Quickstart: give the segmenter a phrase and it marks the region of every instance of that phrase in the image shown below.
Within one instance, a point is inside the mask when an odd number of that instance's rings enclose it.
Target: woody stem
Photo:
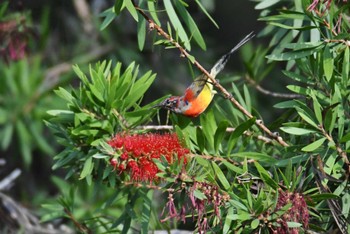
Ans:
[[[187,58],[191,58],[190,61],[204,74],[209,78],[214,86],[222,93],[224,97],[232,102],[236,107],[238,109],[245,115],[249,118],[253,118],[253,115],[242,106],[224,87],[217,82],[215,78],[211,76],[209,72],[196,60],[192,56],[175,40],[168,34],[158,25],[151,19],[148,16],[133,0],[134,8],[142,15],[149,24],[151,29],[155,28],[157,32],[166,39],[178,49],[179,49],[182,55]],[[255,122],[256,125],[272,138],[276,140],[279,144],[285,147],[289,145],[284,141],[282,137],[277,134],[275,134],[269,129],[264,125],[263,121],[257,119]]]

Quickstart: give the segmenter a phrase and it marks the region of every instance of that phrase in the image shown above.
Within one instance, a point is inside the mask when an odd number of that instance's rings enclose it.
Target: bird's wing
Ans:
[[[186,89],[184,97],[185,101],[191,101],[198,97],[198,96],[206,85],[208,85],[208,79],[204,74],[199,76],[198,76],[188,88]]]

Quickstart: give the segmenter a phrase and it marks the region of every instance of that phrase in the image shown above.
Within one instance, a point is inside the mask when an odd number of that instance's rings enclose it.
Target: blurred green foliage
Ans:
[[[226,99],[216,97],[210,108],[196,120],[172,114],[165,117],[162,110],[156,119],[157,109],[150,108],[164,98],[159,96],[175,91],[180,93],[191,80],[186,78],[185,62],[172,55],[175,46],[170,41],[158,34],[140,12],[140,8],[176,41],[193,54],[188,63],[192,77],[197,72],[192,64],[194,57],[201,63],[207,59],[195,49],[208,49],[207,57],[213,57],[209,49],[207,36],[201,29],[200,18],[204,18],[215,27],[220,26],[211,14],[209,6],[215,6],[215,1],[179,1],[175,0],[151,1],[118,0],[100,8],[100,18],[91,10],[90,19],[82,17],[83,7],[75,5],[76,17],[67,21],[66,25],[73,25],[67,34],[59,34],[60,42],[55,41],[54,30],[47,26],[51,16],[47,9],[42,15],[42,31],[45,36],[37,47],[31,30],[21,31],[24,21],[7,20],[7,4],[1,4],[0,19],[14,24],[13,31],[28,35],[20,40],[27,50],[1,50],[10,54],[0,64],[0,77],[5,85],[0,86],[0,143],[7,160],[16,162],[10,165],[31,167],[34,155],[56,155],[53,170],[62,169],[66,176],[64,180],[57,177],[51,178],[61,196],[41,199],[37,204],[46,203],[40,211],[43,221],[69,222],[78,232],[93,233],[126,233],[135,232],[146,233],[150,230],[181,228],[185,219],[189,229],[214,233],[270,233],[274,231],[285,233],[325,232],[329,231],[346,233],[349,228],[349,142],[350,138],[349,81],[349,5],[344,1],[331,1],[323,2],[307,0],[284,1],[280,0],[259,0],[254,7],[260,12],[259,20],[265,24],[257,40],[268,39],[268,46],[247,45],[242,50],[241,63],[245,71],[219,78],[221,83],[254,118],[249,118]],[[150,131],[143,125],[168,122],[190,152],[187,163],[153,160],[161,171],[158,175],[162,182],[131,181],[113,166],[111,159],[121,160],[121,152],[112,148],[107,142],[117,133],[140,134]],[[270,138],[255,123],[261,119],[265,119],[265,125],[288,143],[286,148]],[[51,77],[52,68],[79,63],[73,67],[74,74],[67,68]],[[44,125],[44,121],[51,129],[62,148],[56,146],[51,134]],[[163,77],[174,72],[176,80],[169,82]],[[160,60],[157,53],[164,47],[172,50],[166,50]],[[18,34],[5,34],[11,40],[18,39]],[[100,58],[104,61],[87,66],[89,62]],[[157,79],[149,67],[160,73]],[[152,125],[151,130],[162,131]],[[26,21],[31,25],[30,14]],[[80,20],[84,25],[78,28]]]

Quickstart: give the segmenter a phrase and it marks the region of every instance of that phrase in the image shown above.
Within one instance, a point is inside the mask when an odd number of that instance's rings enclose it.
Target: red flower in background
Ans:
[[[0,22],[0,56],[6,61],[14,61],[19,60],[27,56],[27,51],[28,43],[30,36],[33,36],[33,29],[27,26],[26,19],[23,15],[21,18],[15,19]]]
[[[289,203],[293,204],[283,215],[277,222],[281,225],[277,229],[277,233],[284,234],[290,233],[293,234],[299,234],[299,228],[289,228],[287,222],[294,222],[301,223],[304,228],[308,228],[309,218],[309,214],[305,200],[302,194],[285,191],[279,188],[279,195],[277,204],[276,211],[280,209]]]
[[[186,148],[182,147],[176,134],[160,134],[150,133],[152,134],[126,135],[118,134],[107,143],[115,149],[121,152],[118,163],[111,163],[112,166],[121,172],[125,171],[129,172],[132,180],[139,181],[152,181],[156,178],[156,174],[160,171],[153,161],[153,159],[160,159],[163,155],[169,164],[175,161],[179,161],[184,157],[184,163],[186,163],[185,155],[191,152]]]

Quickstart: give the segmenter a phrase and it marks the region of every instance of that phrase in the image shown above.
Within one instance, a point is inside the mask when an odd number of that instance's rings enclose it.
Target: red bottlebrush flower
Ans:
[[[160,159],[163,155],[169,163],[173,163],[175,161],[179,161],[183,158],[185,164],[186,162],[185,155],[189,153],[189,150],[181,146],[181,145],[176,134],[151,134],[129,135],[123,135],[119,134],[108,142],[110,146],[121,152],[120,160],[125,162],[127,166],[126,169],[130,174],[132,180],[139,181],[152,181],[157,179],[156,175],[159,171],[158,167],[154,163],[151,159]]]
[[[225,206],[230,197],[227,193],[220,193],[218,186],[205,182],[201,182],[195,181],[189,186],[191,187],[186,187],[186,183],[183,183],[181,190],[176,192],[182,194],[184,188],[190,201],[185,203],[181,206],[179,213],[176,209],[176,204],[175,206],[173,191],[169,191],[168,201],[165,206],[161,215],[162,217],[165,210],[168,209],[168,215],[160,222],[164,222],[171,218],[176,218],[174,219],[180,220],[185,223],[186,219],[186,210],[188,213],[192,213],[192,217],[198,219],[196,224],[198,233],[205,234],[209,228],[208,219],[214,217],[220,220],[221,218],[220,208]],[[207,212],[208,208],[209,210],[213,209],[215,212]],[[195,193],[203,195],[199,198]]]
[[[287,222],[297,222],[302,224],[305,229],[308,227],[309,218],[309,214],[305,200],[302,194],[290,192],[286,191],[286,192],[279,188],[279,195],[275,211],[277,211],[289,203],[293,204],[292,205],[289,210],[286,211],[281,218],[277,221],[281,226],[277,228],[277,232],[283,234],[291,233],[295,234],[299,234],[299,228],[288,228]]]
[[[115,170],[117,166],[118,162],[116,158],[111,158],[110,160],[110,164],[114,169]]]
[[[127,160],[128,158],[129,157],[127,152],[123,152],[120,157],[121,160]]]

